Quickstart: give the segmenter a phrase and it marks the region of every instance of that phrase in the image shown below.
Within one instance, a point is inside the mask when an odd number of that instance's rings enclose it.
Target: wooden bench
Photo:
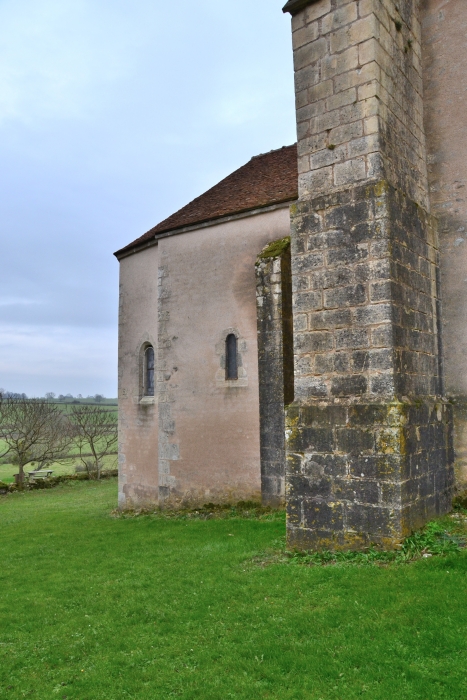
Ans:
[[[53,473],[53,470],[38,470],[34,471],[28,472],[28,476],[30,481],[32,480],[33,481],[37,479],[46,479],[50,477]]]

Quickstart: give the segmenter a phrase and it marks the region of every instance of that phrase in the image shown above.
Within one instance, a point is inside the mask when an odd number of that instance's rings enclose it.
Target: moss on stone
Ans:
[[[257,260],[257,264],[261,262],[261,260],[269,258],[276,258],[281,256],[290,246],[290,235],[282,239],[274,241],[266,246],[259,254]]]

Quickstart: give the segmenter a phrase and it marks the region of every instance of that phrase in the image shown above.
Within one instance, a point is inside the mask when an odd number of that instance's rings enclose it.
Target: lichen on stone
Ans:
[[[259,254],[257,260],[258,265],[263,259],[280,257],[290,246],[290,236],[272,242],[265,247]]]

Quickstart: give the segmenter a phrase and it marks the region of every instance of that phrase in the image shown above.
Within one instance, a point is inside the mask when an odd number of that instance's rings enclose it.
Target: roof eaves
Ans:
[[[165,230],[156,232],[153,237],[134,246],[130,245],[116,251],[112,254],[119,260],[144,250],[157,244],[158,240],[183,233],[194,231],[200,228],[204,228],[259,214],[285,207],[291,202],[296,201],[296,197],[288,197],[272,204],[268,204],[261,207],[257,206],[253,208],[238,211],[234,213],[200,221],[188,225],[169,228]]]
[[[292,15],[296,14],[307,6],[318,1],[316,0],[288,0],[287,4],[281,9],[284,13],[288,12]]]

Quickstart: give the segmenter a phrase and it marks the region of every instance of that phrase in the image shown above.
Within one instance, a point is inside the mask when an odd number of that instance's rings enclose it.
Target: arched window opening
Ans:
[[[155,362],[154,349],[152,346],[146,347],[145,354],[144,391],[144,395],[149,396],[154,396],[154,366]]]
[[[234,380],[238,379],[238,372],[237,349],[237,337],[232,333],[226,336],[226,350],[225,354],[226,360],[226,380]]]

